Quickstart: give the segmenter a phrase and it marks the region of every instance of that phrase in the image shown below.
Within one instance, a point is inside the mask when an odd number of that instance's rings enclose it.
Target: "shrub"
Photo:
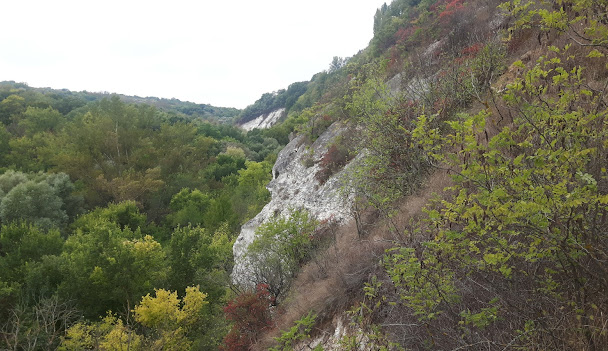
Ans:
[[[228,303],[224,310],[225,315],[228,320],[234,323],[232,328],[224,339],[224,343],[220,346],[220,350],[227,351],[237,351],[246,350],[256,342],[261,333],[268,330],[272,325],[272,320],[270,310],[272,299],[267,286],[260,283],[256,288],[256,292],[246,292],[239,295]]]
[[[452,0],[445,5],[445,9],[439,14],[439,18],[440,18],[442,22],[446,24],[451,21],[452,17],[453,17],[464,8],[464,3],[463,5],[464,0]]]
[[[249,262],[252,279],[255,284],[263,284],[265,288],[272,296],[273,303],[287,291],[293,278],[301,265],[309,259],[313,246],[311,242],[317,223],[305,210],[292,210],[289,215],[276,218],[260,226],[256,231],[256,237],[253,243],[249,246],[246,256]]]
[[[325,155],[322,158],[320,162],[321,169],[316,173],[315,178],[323,185],[332,175],[336,173],[340,170],[352,159],[352,155],[345,146],[338,143],[333,143],[329,148]]]
[[[277,347],[270,348],[269,350],[272,351],[293,350],[294,343],[305,339],[310,337],[310,333],[315,322],[317,316],[310,311],[306,316],[295,322],[295,325],[288,330],[282,332],[281,336],[275,339],[278,343]]]

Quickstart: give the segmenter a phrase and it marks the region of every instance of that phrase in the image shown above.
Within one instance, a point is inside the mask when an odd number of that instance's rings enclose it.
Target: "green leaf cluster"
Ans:
[[[474,115],[459,114],[455,120],[448,121],[446,133],[430,127],[426,117],[418,119],[414,135],[421,148],[427,152],[429,159],[449,169],[455,184],[447,189],[451,195],[427,210],[428,218],[426,226],[430,240],[412,248],[398,248],[388,251],[385,261],[386,269],[404,304],[422,321],[443,318],[457,324],[470,342],[480,331],[507,320],[521,329],[510,329],[510,336],[526,347],[542,341],[554,346],[566,344],[545,340],[542,336],[561,322],[560,316],[565,312],[579,317],[568,320],[572,327],[563,333],[565,343],[575,340],[593,340],[602,337],[601,327],[593,322],[594,306],[601,302],[598,293],[608,288],[603,272],[608,268],[605,264],[608,253],[607,232],[602,220],[608,213],[608,180],[604,166],[608,143],[608,112],[603,91],[589,89],[581,66],[571,62],[573,55],[569,44],[539,59],[535,65],[524,70],[522,77],[509,84],[503,98],[512,120],[499,128],[495,135],[489,136],[485,124],[494,119],[489,109]],[[516,296],[504,292],[516,288],[522,289]],[[514,308],[517,304],[526,306],[525,310]],[[435,341],[438,336],[429,336],[431,344]]]

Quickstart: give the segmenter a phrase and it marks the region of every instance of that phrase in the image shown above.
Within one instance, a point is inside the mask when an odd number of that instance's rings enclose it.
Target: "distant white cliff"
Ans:
[[[282,108],[273,111],[267,114],[263,114],[252,120],[241,125],[244,130],[249,131],[255,129],[264,129],[269,128],[278,122],[283,115],[286,109]]]

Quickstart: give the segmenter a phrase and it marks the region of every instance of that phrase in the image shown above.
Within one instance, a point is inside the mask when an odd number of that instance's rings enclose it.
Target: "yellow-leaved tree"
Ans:
[[[125,322],[110,312],[102,321],[95,323],[80,322],[69,328],[58,350],[62,351],[77,350],[110,350],[114,351],[161,350],[169,350],[173,351],[188,350],[192,349],[192,343],[189,333],[193,330],[204,314],[203,308],[209,302],[205,301],[207,295],[199,290],[199,287],[188,287],[183,298],[179,299],[177,293],[162,289],[155,289],[155,296],[148,295],[144,296],[140,304],[133,309],[135,322],[139,324],[144,330],[143,335],[137,334],[135,330],[142,330],[135,325],[131,325],[129,319]]]

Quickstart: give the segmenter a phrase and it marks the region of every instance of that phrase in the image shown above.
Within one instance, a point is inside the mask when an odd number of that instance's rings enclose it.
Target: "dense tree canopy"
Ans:
[[[2,83],[0,87],[0,280],[0,348],[18,349],[37,340],[34,348],[52,349],[58,346],[66,327],[82,319],[69,330],[62,349],[79,349],[79,345],[119,345],[129,339],[133,348],[147,346],[165,349],[169,343],[180,349],[216,349],[226,329],[221,307],[226,297],[232,263],[232,244],[239,226],[253,216],[269,198],[265,185],[270,178],[270,160],[280,147],[276,139],[253,133],[249,135],[234,127],[206,122],[186,117],[210,113],[210,109],[166,112],[147,104],[130,105],[116,95],[104,100],[84,93],[36,89],[13,83]],[[160,326],[148,321],[143,305],[149,310],[168,296],[182,299],[176,313],[185,315],[196,312],[198,317],[179,318],[174,326]],[[142,307],[135,314],[136,321],[150,331],[144,337],[130,327],[133,310],[139,303]],[[42,318],[41,311],[50,309],[58,312]],[[157,298],[151,300],[141,299],[156,290]],[[200,296],[204,303],[189,307]]]

